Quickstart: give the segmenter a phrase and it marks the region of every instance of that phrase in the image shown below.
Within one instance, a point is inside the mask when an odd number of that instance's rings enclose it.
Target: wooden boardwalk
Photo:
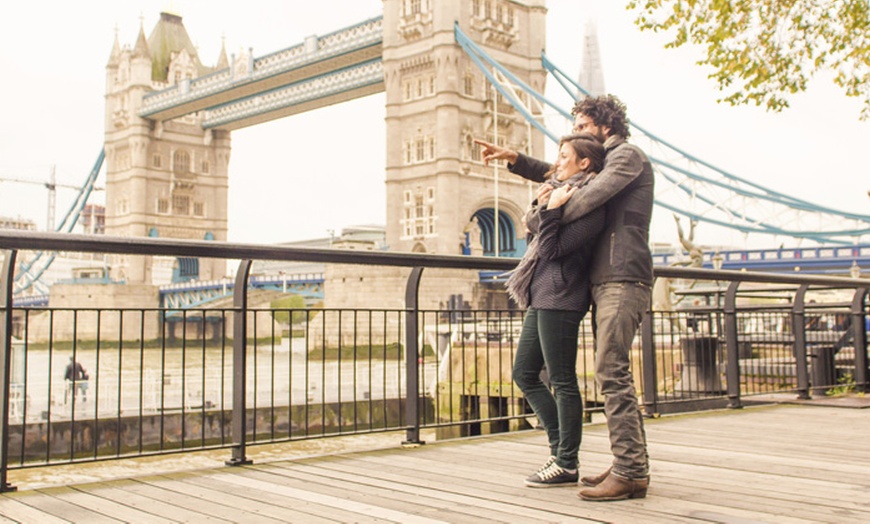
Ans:
[[[755,522],[870,522],[870,409],[802,405],[757,407],[648,420],[647,432],[652,464],[652,480],[647,499],[604,503],[585,502],[576,497],[577,488],[531,489],[523,486],[522,479],[540,466],[547,454],[543,432],[533,431],[434,443],[411,449],[396,448],[160,475],[22,491],[0,496],[0,522],[70,522],[242,522],[247,523],[390,522],[413,523],[456,522],[605,522],[638,523],[712,522],[733,524]],[[586,426],[581,451],[582,473],[598,473],[610,463],[606,426],[598,424]]]

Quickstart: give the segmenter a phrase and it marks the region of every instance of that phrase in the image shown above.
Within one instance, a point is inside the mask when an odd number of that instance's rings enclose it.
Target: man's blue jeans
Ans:
[[[555,456],[557,465],[566,469],[576,469],[578,465],[578,455],[582,432],[583,407],[576,374],[577,340],[579,325],[585,313],[559,310],[542,310],[529,308],[526,313],[513,367],[513,378],[523,393],[548,435],[551,455]],[[546,366],[553,392],[541,381],[540,372]]]
[[[613,282],[593,286],[592,292],[595,305],[596,341],[595,378],[605,399],[605,411],[613,456],[612,473],[627,479],[645,478],[650,474],[643,421],[630,368],[630,352],[632,343],[645,311],[650,307],[650,288],[640,283],[626,282]]]

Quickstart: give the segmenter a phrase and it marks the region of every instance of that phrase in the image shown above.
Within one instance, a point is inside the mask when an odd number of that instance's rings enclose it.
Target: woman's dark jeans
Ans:
[[[578,465],[578,454],[582,433],[583,405],[576,374],[577,342],[579,325],[585,314],[575,311],[529,309],[526,313],[513,367],[513,379],[522,391],[548,435],[551,454],[556,457],[556,463],[564,469],[576,469]],[[540,374],[545,364],[553,392],[541,381]]]

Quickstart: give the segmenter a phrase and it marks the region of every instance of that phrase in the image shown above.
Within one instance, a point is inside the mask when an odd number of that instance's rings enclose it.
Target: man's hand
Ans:
[[[510,163],[515,163],[518,157],[518,152],[478,139],[473,139],[475,144],[482,146],[482,158],[485,166],[488,166],[490,160],[505,160]]]

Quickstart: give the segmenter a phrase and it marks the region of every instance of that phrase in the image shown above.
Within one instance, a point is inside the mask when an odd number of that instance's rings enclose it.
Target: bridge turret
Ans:
[[[501,167],[497,186],[493,167],[484,167],[472,138],[480,138],[505,144],[538,157],[545,155],[543,135],[527,126],[520,114],[493,92],[486,78],[454,39],[454,23],[458,23],[469,36],[526,83],[543,92],[546,76],[540,58],[545,41],[545,0],[388,0],[384,2],[383,61],[386,95],[387,152],[386,167],[387,208],[387,244],[394,250],[460,254],[482,244],[484,253],[517,256],[524,251],[524,233],[519,221],[531,197],[528,184]],[[476,216],[480,228],[468,227]]]
[[[165,121],[151,120],[138,116],[144,97],[155,90],[185,82],[212,71],[202,65],[179,15],[162,12],[160,18],[147,39],[142,25],[134,46],[122,48],[115,42],[107,67],[105,151],[106,155],[106,234],[133,237],[152,236],[200,240],[206,239],[227,240],[227,199],[230,135],[228,131],[202,129],[202,116],[192,114]],[[144,257],[116,256],[112,261],[112,277],[136,284],[166,284],[163,278],[179,260],[154,260]],[[197,268],[196,278],[210,279],[223,277],[226,271],[225,262],[218,260],[201,260],[196,264],[184,259],[184,266]]]

